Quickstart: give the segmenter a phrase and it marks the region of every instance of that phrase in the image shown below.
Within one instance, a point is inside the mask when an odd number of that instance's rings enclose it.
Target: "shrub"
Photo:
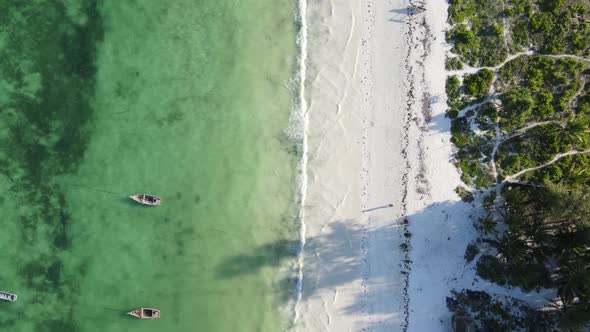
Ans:
[[[460,48],[470,47],[475,46],[476,42],[477,42],[477,38],[473,31],[469,30],[465,24],[459,24],[448,32],[447,33],[447,39],[459,45]]]
[[[487,188],[493,185],[494,183],[494,179],[491,175],[487,174],[481,174],[479,175],[478,175],[475,181],[475,187],[478,189]]]
[[[584,5],[581,3],[577,4],[574,4],[570,7],[573,13],[574,13],[581,16],[588,14],[588,8]]]
[[[543,84],[543,80],[544,76],[543,73],[540,69],[534,68],[530,68],[527,74],[527,83],[529,87],[533,90],[538,90]]]
[[[464,80],[465,91],[469,94],[475,97],[479,98],[484,97],[487,93],[490,87],[492,81],[494,77],[494,72],[490,70],[486,69],[482,69],[475,74],[467,75]]]
[[[453,119],[452,120],[457,118],[458,114],[458,110],[453,108],[451,108],[447,111],[446,116],[451,119]]]
[[[575,33],[572,37],[572,44],[574,51],[579,52],[584,50],[587,49],[590,43],[590,38],[587,33]]]
[[[498,111],[496,107],[490,102],[483,104],[480,108],[480,113],[485,116],[489,117],[492,122],[496,122],[498,119]]]
[[[466,251],[464,257],[467,262],[470,263],[476,256],[479,252],[480,251],[478,247],[473,243],[471,243],[467,246]]]
[[[503,106],[503,116],[507,121],[506,128],[511,129],[522,126],[527,118],[532,114],[532,110],[535,104],[534,100],[529,90],[521,87],[517,87],[502,95],[500,99],[501,99]]]
[[[456,133],[452,133],[451,141],[458,147],[463,147],[469,145],[471,142],[471,137],[469,133],[461,132],[454,132]]]
[[[554,109],[552,105],[553,99],[553,95],[546,90],[541,90],[537,97],[537,101],[536,106],[534,112],[537,116],[542,117],[548,117],[554,113]]]
[[[483,278],[489,280],[498,284],[502,285],[506,284],[506,279],[504,275],[504,267],[497,257],[490,255],[484,255],[478,260],[476,268],[478,275]]]
[[[495,66],[501,63],[507,58],[508,54],[508,50],[505,44],[504,38],[502,34],[498,35],[494,34],[490,35],[482,36],[480,42],[480,48],[476,50],[475,55],[479,61],[480,66]]]
[[[464,174],[465,174],[471,177],[475,177],[477,175],[478,169],[478,162],[468,161],[459,161],[458,166]]]
[[[482,230],[485,234],[492,233],[494,233],[496,230],[497,223],[495,221],[488,217],[484,217],[486,218],[480,218],[479,220],[480,226]]]
[[[447,32],[446,37],[447,41],[454,44],[452,51],[456,54],[461,55],[463,59],[467,60],[468,63],[472,65],[476,64],[477,60],[477,55],[479,51],[480,47],[480,38],[464,24],[459,24],[449,31]]]
[[[446,83],[446,92],[449,98],[453,99],[458,98],[460,94],[459,93],[460,82],[457,76],[453,74],[453,76],[448,77]]]
[[[542,33],[547,33],[554,28],[556,23],[553,15],[546,13],[540,13],[533,16],[530,21],[529,27],[533,32]]]
[[[553,13],[557,13],[560,8],[565,4],[565,0],[543,0],[541,4],[541,9],[544,11]]]
[[[465,188],[461,186],[457,186],[455,190],[456,193],[458,194],[462,201],[469,203],[474,201],[474,197],[473,193],[472,193]]]
[[[494,202],[496,198],[496,193],[495,191],[491,191],[490,194],[483,198],[483,206],[488,210],[489,210],[494,206]]]
[[[512,31],[512,40],[513,40],[515,44],[525,47],[529,45],[529,38],[528,25],[527,21],[523,20],[519,20],[515,22],[514,27]]]
[[[492,33],[499,36],[502,35],[503,35],[503,29],[501,25],[498,25],[496,24],[492,26]]]
[[[472,143],[471,139],[469,123],[465,117],[458,117],[460,118],[453,119],[451,123],[451,135],[452,133],[451,141],[458,147],[466,146]]]
[[[452,57],[447,57],[445,63],[445,68],[448,70],[459,70],[463,69],[463,64],[459,59],[455,57],[451,58]]]

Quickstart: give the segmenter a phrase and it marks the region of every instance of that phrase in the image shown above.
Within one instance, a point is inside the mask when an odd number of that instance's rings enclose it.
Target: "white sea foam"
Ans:
[[[298,53],[295,74],[291,83],[293,89],[295,102],[291,115],[289,129],[289,135],[299,144],[300,150],[300,158],[298,168],[298,186],[299,208],[298,218],[299,222],[299,246],[297,256],[297,281],[295,298],[295,302],[293,306],[293,326],[297,321],[299,314],[298,306],[301,300],[303,284],[303,269],[304,263],[303,250],[305,246],[305,220],[304,209],[307,190],[307,165],[308,155],[307,134],[309,122],[308,113],[307,102],[305,98],[305,83],[307,60],[307,23],[305,15],[307,8],[307,0],[297,0],[295,20],[298,25],[299,29],[297,33],[297,46]]]

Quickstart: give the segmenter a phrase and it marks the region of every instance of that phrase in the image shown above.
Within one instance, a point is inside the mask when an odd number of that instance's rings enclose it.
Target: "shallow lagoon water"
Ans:
[[[0,288],[20,295],[16,303],[0,303],[0,328],[12,331],[278,331],[286,326],[279,312],[290,286],[280,283],[279,271],[291,255],[290,239],[296,239],[296,149],[286,133],[292,98],[288,86],[295,61],[294,3],[290,1],[110,1],[65,1],[65,5],[42,1],[20,4],[0,0],[2,20],[7,23],[0,33],[1,70],[0,91],[0,206],[3,212],[0,236]],[[142,306],[161,308],[162,318],[152,321],[141,321],[126,317],[123,312]],[[125,196],[145,192],[162,196],[163,206],[151,208],[134,204]]]

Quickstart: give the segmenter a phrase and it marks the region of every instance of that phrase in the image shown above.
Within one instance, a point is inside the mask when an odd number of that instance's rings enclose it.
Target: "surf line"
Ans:
[[[295,325],[299,317],[299,312],[298,308],[302,297],[304,258],[304,249],[306,241],[306,229],[304,208],[306,199],[308,176],[307,172],[308,156],[308,129],[309,121],[307,105],[305,97],[305,87],[307,56],[307,25],[306,16],[307,0],[298,0],[296,20],[299,24],[299,30],[297,36],[298,53],[297,94],[297,103],[296,116],[300,127],[301,157],[299,164],[299,192],[300,206],[298,218],[300,223],[299,236],[299,247],[297,259],[297,269],[296,300],[294,306],[294,310],[293,325]]]

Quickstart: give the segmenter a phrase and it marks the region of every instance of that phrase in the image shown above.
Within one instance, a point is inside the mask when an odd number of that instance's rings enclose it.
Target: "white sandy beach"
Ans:
[[[428,3],[426,12],[411,7],[408,1],[381,2],[366,0],[356,4],[337,2],[316,2],[308,4],[309,48],[307,85],[309,109],[309,177],[305,221],[307,225],[307,243],[304,254],[303,298],[297,309],[300,319],[296,329],[303,331],[442,331],[450,329],[449,316],[444,301],[450,290],[448,279],[463,269],[465,245],[476,235],[466,212],[470,207],[460,202],[454,191],[460,177],[451,160],[449,121],[444,118],[445,107],[444,86],[446,75],[444,68],[446,1]],[[406,216],[410,222],[411,240],[403,235],[408,226],[402,223]],[[409,253],[400,247],[410,243]],[[449,213],[456,213],[450,221]]]
[[[326,1],[308,3],[307,17],[309,29],[307,92],[309,119],[309,175],[305,221],[307,226],[302,300],[297,307],[299,319],[295,329],[305,331],[402,331],[407,323],[407,287],[409,267],[404,261],[408,259],[407,252],[399,247],[405,242],[403,220],[406,214],[411,164],[409,153],[411,114],[418,105],[409,105],[410,89],[408,57],[414,57],[409,52],[409,21],[417,19],[420,13],[408,7],[408,1],[377,2],[364,0],[360,2]]]
[[[447,2],[442,0],[424,2],[397,0],[384,1],[364,0],[359,2],[330,0],[307,3],[308,42],[306,86],[306,98],[308,105],[308,186],[304,215],[307,242],[303,254],[303,287],[301,300],[296,307],[296,331],[449,331],[451,314],[446,308],[445,299],[453,289],[471,288],[514,297],[539,305],[548,294],[528,294],[515,289],[505,289],[477,278],[474,267],[476,259],[467,266],[464,257],[466,246],[478,236],[473,224],[481,205],[478,199],[472,204],[462,203],[453,190],[462,182],[454,164],[449,121],[444,115],[446,110],[444,59],[450,47],[445,41]],[[410,5],[425,6],[425,11]]]

